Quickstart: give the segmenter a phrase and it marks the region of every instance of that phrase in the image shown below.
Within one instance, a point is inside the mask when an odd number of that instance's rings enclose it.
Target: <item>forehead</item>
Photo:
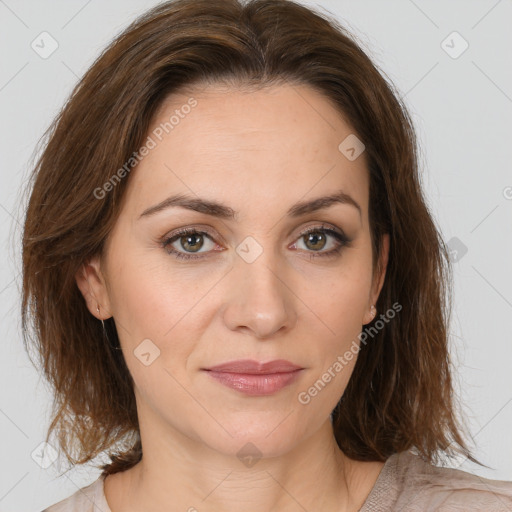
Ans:
[[[285,84],[250,92],[221,86],[211,86],[171,95],[162,104],[155,115],[148,133],[152,146],[133,172],[129,201],[132,208],[139,211],[172,193],[183,192],[222,201],[243,213],[244,205],[262,201],[269,206],[274,202],[284,207],[301,199],[332,192],[341,188],[357,199],[363,210],[367,211],[368,177],[364,152],[354,160],[350,160],[340,148],[341,143],[354,135],[353,129],[328,99],[308,86]]]

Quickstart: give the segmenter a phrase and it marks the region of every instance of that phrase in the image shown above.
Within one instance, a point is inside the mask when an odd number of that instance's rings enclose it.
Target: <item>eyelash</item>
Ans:
[[[326,252],[311,252],[310,257],[311,260],[318,257],[328,258],[337,256],[345,246],[349,245],[351,241],[345,234],[323,226],[319,227],[309,228],[300,234],[297,240],[311,233],[320,233],[330,235],[336,239],[338,243],[337,247]],[[193,228],[185,228],[162,240],[162,246],[166,251],[177,259],[186,260],[197,260],[205,258],[208,253],[201,253],[204,255],[197,255],[184,253],[168,248],[173,242],[186,235],[205,235],[212,240],[210,233]]]

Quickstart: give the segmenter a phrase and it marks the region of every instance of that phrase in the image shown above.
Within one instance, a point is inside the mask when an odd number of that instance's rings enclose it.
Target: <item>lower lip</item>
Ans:
[[[248,395],[257,396],[262,396],[274,394],[297,379],[302,369],[291,372],[265,374],[247,374],[212,371],[206,371],[209,375],[220,383],[235,390]]]

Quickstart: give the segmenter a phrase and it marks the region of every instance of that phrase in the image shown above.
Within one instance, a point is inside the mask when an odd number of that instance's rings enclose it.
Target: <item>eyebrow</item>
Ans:
[[[143,211],[139,218],[153,215],[159,212],[172,207],[180,207],[222,219],[229,220],[236,220],[238,212],[227,206],[215,201],[192,197],[182,194],[178,194],[169,197],[157,204]],[[293,218],[298,217],[324,209],[336,204],[344,204],[354,206],[358,211],[361,218],[362,212],[360,205],[348,194],[341,190],[333,194],[306,201],[300,201],[295,204],[288,210],[287,215]]]

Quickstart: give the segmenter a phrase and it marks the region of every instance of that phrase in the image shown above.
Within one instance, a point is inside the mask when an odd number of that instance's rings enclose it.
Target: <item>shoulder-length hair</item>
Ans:
[[[23,272],[22,327],[25,347],[35,346],[40,366],[54,391],[53,414],[46,441],[56,431],[59,445],[71,464],[84,464],[103,452],[109,452],[110,463],[100,466],[106,474],[126,470],[141,459],[142,451],[132,379],[122,355],[113,319],[106,321],[106,338],[100,321],[90,314],[74,279],[78,269],[93,255],[100,254],[118,215],[130,176],[126,164],[145,142],[153,115],[168,95],[191,86],[223,83],[235,87],[257,88],[282,83],[310,86],[330,100],[364,144],[370,180],[369,214],[375,269],[384,233],[390,234],[390,250],[386,277],[376,308],[383,313],[399,302],[402,311],[377,331],[370,343],[361,350],[344,395],[332,413],[334,435],[341,450],[351,458],[363,461],[385,461],[390,455],[411,448],[434,464],[440,455],[462,455],[479,464],[467,448],[455,410],[448,342],[451,295],[451,272],[448,253],[423,196],[419,179],[416,137],[411,119],[399,94],[344,28],[335,19],[288,0],[178,0],[162,3],[138,18],[106,48],[78,83],[64,107],[46,132],[44,149],[32,173],[23,236]]]

